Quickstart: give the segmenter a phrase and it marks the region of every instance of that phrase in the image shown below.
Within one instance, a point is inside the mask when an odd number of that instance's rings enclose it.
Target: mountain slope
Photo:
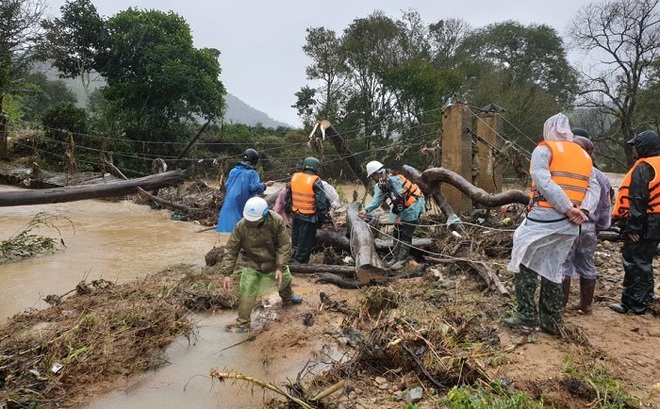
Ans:
[[[267,114],[250,106],[232,94],[228,93],[225,98],[226,106],[226,112],[223,121],[229,123],[240,123],[252,126],[256,125],[260,123],[267,128],[275,128],[279,126],[288,127],[294,126],[276,120],[272,118]],[[73,79],[65,78],[61,79],[74,94],[78,99],[78,105],[85,106],[87,102],[87,96],[79,78]],[[50,80],[60,80],[57,69],[46,64],[37,64],[34,71],[40,71],[47,75]],[[92,81],[90,85],[90,92],[106,84],[100,76],[96,76]]]
[[[228,92],[225,98],[226,105],[225,122],[240,123],[248,125],[256,125],[260,122],[264,127],[271,128],[275,128],[279,126],[288,127],[293,127],[290,125],[273,119],[265,113],[250,106],[235,96],[229,93]]]

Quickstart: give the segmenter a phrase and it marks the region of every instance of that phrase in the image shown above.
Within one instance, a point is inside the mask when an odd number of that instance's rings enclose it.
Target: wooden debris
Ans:
[[[490,288],[494,287],[503,295],[510,296],[509,292],[499,278],[488,266],[485,262],[453,258],[443,259],[429,256],[424,258],[437,263],[448,263],[468,266],[476,272],[486,283]]]
[[[407,178],[419,186],[426,198],[432,198],[440,209],[444,215],[448,217],[455,214],[454,210],[452,208],[448,203],[446,197],[442,194],[439,184],[435,184],[427,185],[422,179],[422,173],[414,167],[407,165],[403,165],[402,170],[402,174]]]
[[[347,212],[347,224],[350,234],[350,244],[351,252],[355,261],[356,269],[356,275],[361,284],[366,284],[373,281],[383,283],[388,281],[387,274],[387,270],[384,266],[375,248],[374,239],[370,226],[357,215],[361,207],[360,202],[353,202],[348,205]]]
[[[177,185],[183,182],[184,178],[182,169],[125,181],[122,181],[99,185],[85,185],[37,190],[28,190],[5,192],[0,193],[0,207],[13,206],[58,203],[82,200],[122,196],[137,193],[138,188],[149,190],[167,186]]]
[[[429,168],[422,173],[422,181],[429,186],[437,186],[441,183],[448,183],[457,188],[475,202],[490,207],[497,207],[505,204],[516,203],[527,205],[529,202],[529,195],[520,190],[510,190],[495,194],[489,193],[482,189],[475,186],[469,182],[462,176],[455,172],[444,168]]]

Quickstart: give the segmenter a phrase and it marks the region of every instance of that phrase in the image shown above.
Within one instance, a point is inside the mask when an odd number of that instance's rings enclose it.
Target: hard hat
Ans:
[[[256,165],[259,159],[259,155],[257,151],[253,149],[248,149],[244,151],[243,156],[243,160],[252,164],[252,165]]]
[[[243,217],[248,221],[257,221],[264,217],[268,212],[268,204],[263,198],[259,197],[251,197],[246,203],[244,207],[243,213]]]
[[[577,135],[573,137],[573,142],[576,143],[582,147],[590,156],[593,154],[594,148],[593,142],[589,139],[583,136]]]
[[[590,138],[590,136],[588,132],[583,128],[579,127],[572,127],[571,130],[574,136],[581,136],[586,138]]]
[[[369,177],[376,172],[384,168],[384,165],[378,161],[370,161],[366,166],[367,177]]]
[[[302,161],[303,170],[307,170],[308,169],[313,171],[317,174],[319,174],[321,166],[321,163],[317,158],[313,157],[307,157]]]

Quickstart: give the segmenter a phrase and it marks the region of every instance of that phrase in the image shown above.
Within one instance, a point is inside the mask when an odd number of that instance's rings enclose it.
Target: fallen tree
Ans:
[[[464,194],[474,201],[488,207],[497,207],[505,204],[516,203],[527,205],[529,202],[529,196],[521,190],[510,190],[495,194],[489,193],[482,189],[475,186],[469,182],[463,177],[457,173],[444,168],[429,168],[422,173],[422,181],[429,186],[438,186],[442,183],[448,183],[460,190]]]
[[[359,211],[361,206],[359,202],[351,202],[348,206],[346,220],[350,235],[350,246],[351,252],[355,260],[356,275],[360,283],[365,284],[372,282],[387,282],[387,271],[382,262],[375,248],[373,236],[369,225],[358,216]]]
[[[445,216],[449,217],[455,214],[454,210],[452,208],[448,203],[445,197],[441,192],[439,184],[429,185],[422,180],[422,173],[414,167],[407,165],[403,165],[402,170],[402,174],[407,178],[416,184],[417,184],[427,198],[432,198]]]
[[[84,185],[38,190],[25,190],[0,193],[0,207],[57,203],[91,199],[123,196],[137,193],[139,188],[146,190],[151,190],[163,187],[178,185],[184,181],[183,170],[177,170],[129,180],[97,185]]]
[[[317,243],[335,248],[339,250],[350,250],[350,240],[347,236],[348,232],[345,230],[337,230],[319,229],[316,234]],[[375,248],[379,251],[385,251],[391,249],[394,245],[394,239],[381,239],[377,238],[373,240]],[[435,240],[430,238],[413,238],[412,245],[413,247],[425,249],[435,245]]]
[[[146,191],[140,187],[138,187],[137,190],[139,194],[147,199],[164,207],[172,208],[173,209],[182,211],[187,213],[191,213],[192,209],[188,206],[173,202],[168,200],[162,199]]]
[[[348,277],[353,277],[355,274],[355,267],[353,266],[336,265],[322,264],[301,264],[295,263],[289,265],[289,268],[292,273],[306,274],[325,273],[329,273],[341,276]]]

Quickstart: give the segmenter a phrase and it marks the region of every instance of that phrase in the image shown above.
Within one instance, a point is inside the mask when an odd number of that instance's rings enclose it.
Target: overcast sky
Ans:
[[[289,106],[295,103],[294,93],[306,84],[305,67],[311,63],[302,51],[307,28],[322,26],[336,31],[338,35],[356,18],[364,18],[376,10],[382,10],[389,18],[400,19],[403,11],[416,10],[427,25],[448,18],[461,18],[475,28],[497,22],[516,20],[526,25],[533,23],[550,25],[564,36],[568,24],[579,9],[594,1],[584,0],[502,0],[498,2],[490,0],[453,1],[437,0],[282,0],[277,1],[235,0],[92,0],[101,15],[107,18],[127,8],[171,10],[184,17],[190,26],[196,48],[209,47],[221,50],[221,80],[228,91],[253,107],[265,112],[274,119],[296,126],[300,125],[295,110]],[[65,0],[47,0],[50,14],[57,16]]]

